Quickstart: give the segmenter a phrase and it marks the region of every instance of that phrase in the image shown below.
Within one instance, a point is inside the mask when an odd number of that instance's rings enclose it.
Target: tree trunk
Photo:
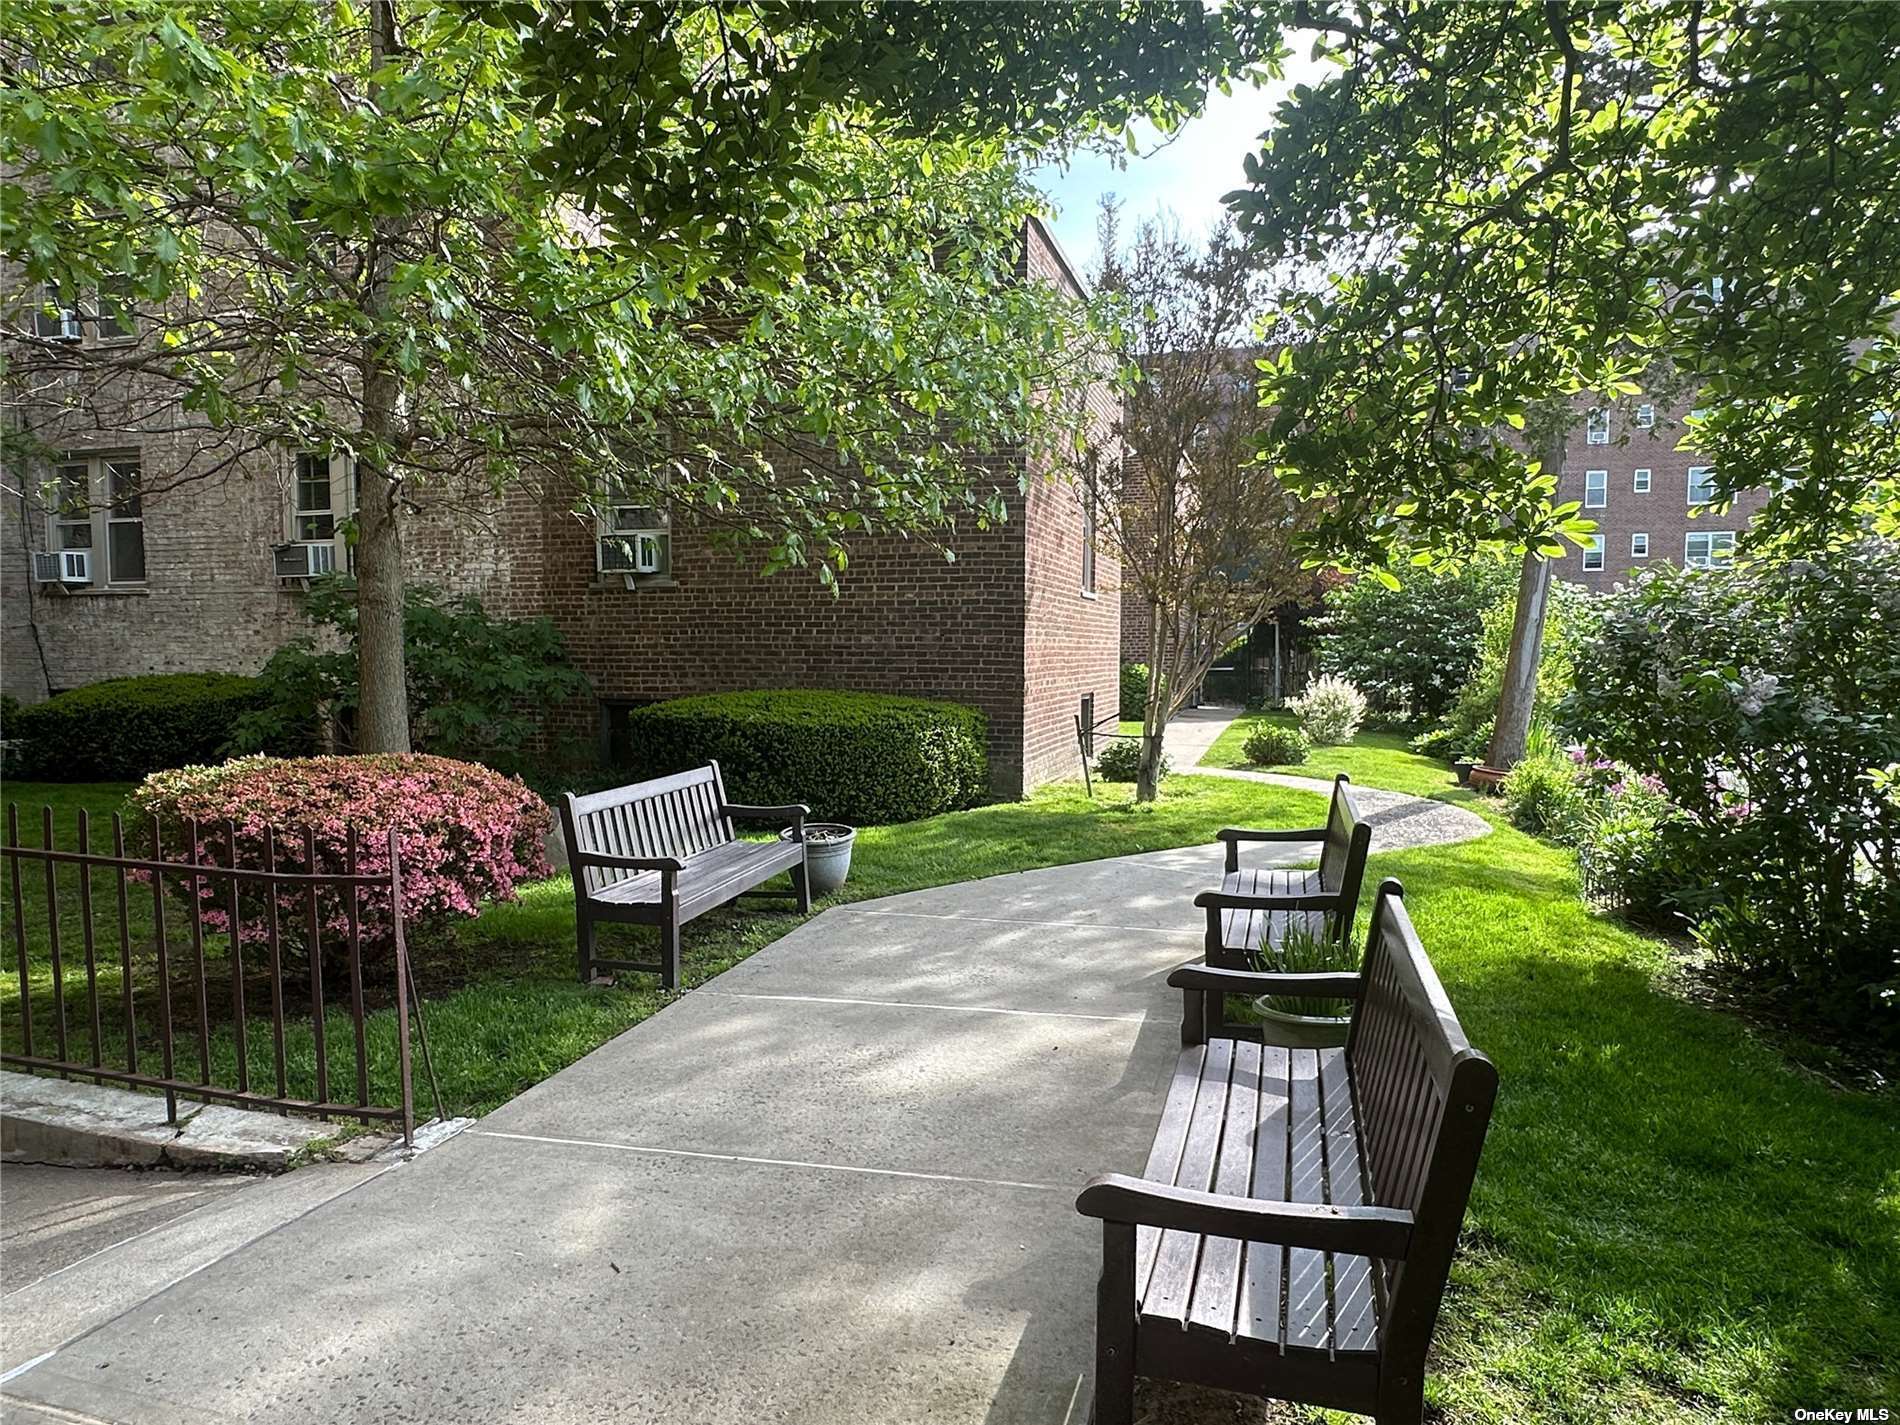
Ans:
[[[1144,709],[1142,749],[1136,788],[1136,802],[1151,802],[1156,799],[1160,780],[1159,770],[1171,691],[1166,667],[1167,649],[1163,604],[1151,598],[1149,605],[1151,624],[1149,644],[1149,679]]]
[[[357,638],[358,691],[356,750],[367,753],[406,753],[412,750],[407,696],[403,617],[404,579],[397,482],[383,465],[383,453],[395,446],[400,382],[381,343],[380,328],[386,312],[394,258],[392,243],[402,219],[377,219],[374,225],[363,304],[373,326],[363,352],[361,429],[365,444],[378,452],[376,458],[359,460],[356,569],[358,615]],[[392,0],[374,0],[370,8],[373,70],[397,47]]]
[[[1486,765],[1507,770],[1524,757],[1532,722],[1548,609],[1552,571],[1550,561],[1531,547],[1527,547],[1520,579],[1512,632],[1493,734],[1487,749]],[[1547,435],[1540,469],[1560,479],[1564,467],[1569,426],[1556,420]]]
[[[1511,767],[1524,756],[1534,709],[1551,577],[1551,562],[1534,549],[1526,551],[1519,586],[1511,638],[1493,733],[1486,755],[1486,765],[1504,770]]]

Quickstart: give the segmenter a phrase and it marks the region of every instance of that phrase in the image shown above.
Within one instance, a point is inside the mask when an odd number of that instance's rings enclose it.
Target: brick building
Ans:
[[[422,509],[407,524],[405,554],[410,580],[477,595],[495,613],[551,616],[596,692],[597,707],[568,712],[576,730],[610,749],[627,706],[686,693],[789,686],[845,688],[946,698],[976,706],[988,716],[993,789],[1005,796],[1078,771],[1071,718],[1084,694],[1113,705],[1120,643],[1120,592],[1112,553],[1090,549],[1085,506],[1059,470],[1027,470],[1020,452],[983,458],[1006,489],[1029,477],[1001,526],[956,531],[956,560],[892,535],[859,540],[836,598],[796,571],[764,580],[688,523],[630,506],[594,522],[574,515],[569,494],[518,489],[480,509],[463,502]],[[306,580],[285,576],[277,550],[289,545],[298,568],[348,560],[336,523],[351,501],[347,471],[291,449],[252,451],[221,471],[190,434],[72,430],[52,470],[7,471],[0,506],[0,687],[25,701],[104,678],[154,672],[254,671],[284,642],[309,630],[302,609]],[[1083,288],[1047,231],[1029,224],[1018,273],[1082,296]],[[1105,432],[1116,416],[1112,393],[1091,393],[1091,414]],[[64,507],[39,496],[48,477],[70,493]],[[113,339],[89,323],[79,340]]]
[[[1558,501],[1579,501],[1582,515],[1597,522],[1596,547],[1582,552],[1569,547],[1556,567],[1557,576],[1595,592],[1608,592],[1634,571],[1653,563],[1704,565],[1725,561],[1766,499],[1766,490],[1747,490],[1724,512],[1711,509],[1704,480],[1711,468],[1705,458],[1675,448],[1685,435],[1688,408],[1676,409],[1637,400],[1599,409],[1583,398],[1578,402],[1579,420],[1570,433],[1558,482]]]

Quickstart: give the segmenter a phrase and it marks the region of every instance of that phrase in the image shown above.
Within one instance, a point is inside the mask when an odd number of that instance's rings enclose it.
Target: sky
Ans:
[[[1096,229],[1099,198],[1109,192],[1122,199],[1122,229],[1125,242],[1142,220],[1171,212],[1186,236],[1198,238],[1222,215],[1221,196],[1244,185],[1243,159],[1267,127],[1273,110],[1296,83],[1314,83],[1330,69],[1307,58],[1310,45],[1297,36],[1288,36],[1293,53],[1283,78],[1259,89],[1236,87],[1230,96],[1211,90],[1207,108],[1166,141],[1145,123],[1138,131],[1139,154],[1123,154],[1124,167],[1115,158],[1094,154],[1078,154],[1065,170],[1047,166],[1033,175],[1060,210],[1051,228],[1071,263],[1085,276],[1093,271],[1099,256]]]

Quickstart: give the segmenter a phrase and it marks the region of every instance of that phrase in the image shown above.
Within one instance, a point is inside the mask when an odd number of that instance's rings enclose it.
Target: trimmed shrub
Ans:
[[[1144,720],[1149,686],[1150,673],[1147,665],[1140,663],[1122,663],[1120,671],[1119,694],[1119,718],[1124,721],[1140,721]]]
[[[1140,739],[1130,737],[1112,740],[1097,754],[1096,765],[1098,775],[1107,780],[1132,783],[1138,780],[1142,747]],[[1157,781],[1166,777],[1171,769],[1167,755],[1162,753],[1157,768]]]
[[[22,775],[56,781],[132,781],[159,770],[212,761],[221,754],[241,718],[266,706],[267,694],[259,679],[220,673],[140,676],[104,681],[62,693],[39,704],[19,707],[9,718],[7,736],[21,740]],[[303,752],[309,744],[282,728],[270,749],[279,752]]]
[[[1300,730],[1266,722],[1248,735],[1243,745],[1243,754],[1250,763],[1261,766],[1294,765],[1306,761],[1310,751],[1310,741]]]
[[[631,710],[627,725],[634,760],[630,770],[638,778],[655,777],[719,761],[728,795],[737,801],[758,804],[806,803],[816,818],[865,825],[912,820],[975,804],[987,794],[986,718],[978,710],[955,703],[867,693],[826,690],[774,690],[703,695],[677,699]]]
[[[396,831],[402,870],[402,906],[405,928],[423,928],[478,914],[484,901],[513,900],[520,884],[550,875],[544,843],[553,823],[547,804],[520,782],[478,765],[423,754],[286,759],[256,756],[153,773],[131,794],[130,807],[159,821],[169,858],[186,848],[196,820],[199,857],[228,865],[233,858],[224,823],[234,828],[236,863],[248,867],[263,867],[268,831],[277,833],[277,869],[306,872],[302,829],[314,828],[318,872],[339,873],[346,868],[349,830],[358,832],[358,872],[378,875],[389,870],[387,834]],[[394,944],[387,896],[359,893],[363,946],[379,953]],[[327,958],[342,952],[350,923],[344,896],[334,891],[319,892],[319,916]],[[279,929],[289,948],[306,953],[307,912],[302,891],[286,891],[279,900]],[[202,890],[204,922],[213,930],[229,930],[229,882],[211,881]],[[261,898],[240,902],[241,936],[246,942],[267,940],[268,920]]]
[[[1350,742],[1357,732],[1367,713],[1367,703],[1364,696],[1354,685],[1342,678],[1328,675],[1315,680],[1303,694],[1289,700],[1287,706],[1299,717],[1301,730],[1312,743],[1320,745],[1338,745]]]
[[[1411,751],[1419,755],[1450,761],[1454,759],[1453,733],[1449,727],[1439,726],[1427,730],[1411,738],[1408,745]]]

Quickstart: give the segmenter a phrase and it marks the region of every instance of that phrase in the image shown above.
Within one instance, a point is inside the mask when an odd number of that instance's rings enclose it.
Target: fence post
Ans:
[[[396,965],[396,989],[398,1016],[398,1051],[403,1137],[405,1146],[413,1146],[414,1110],[409,1024],[408,963],[403,929],[401,882],[397,834],[393,828],[388,833],[391,905]]]

